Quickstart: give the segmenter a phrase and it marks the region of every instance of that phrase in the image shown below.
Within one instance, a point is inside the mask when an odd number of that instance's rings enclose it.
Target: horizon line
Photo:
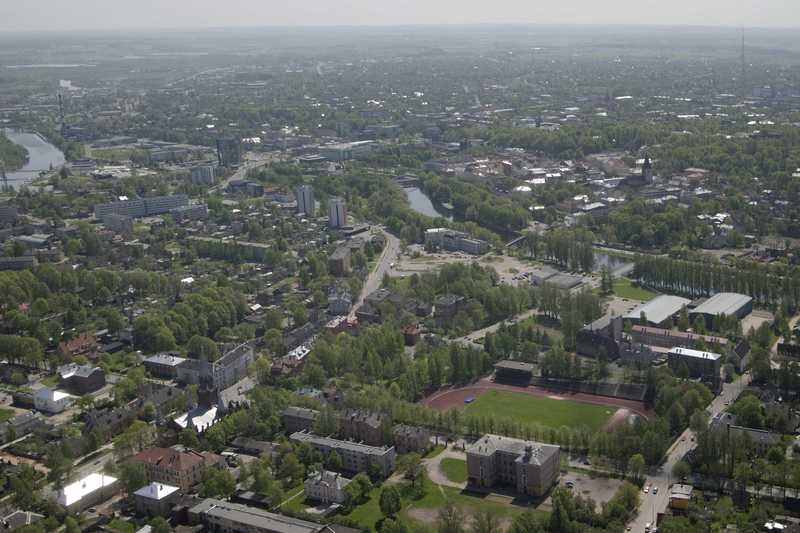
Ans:
[[[275,29],[300,29],[307,30],[330,29],[385,29],[389,28],[404,29],[424,28],[429,29],[440,27],[453,28],[473,28],[477,27],[490,28],[512,27],[523,28],[529,27],[556,28],[655,28],[668,29],[672,28],[689,29],[710,29],[792,31],[800,30],[800,25],[792,26],[750,26],[723,24],[687,24],[671,23],[666,24],[644,23],[593,23],[589,22],[573,23],[502,22],[453,23],[444,22],[418,23],[396,24],[385,23],[353,24],[295,24],[206,26],[202,25],[163,27],[131,26],[132,27],[112,26],[104,29],[92,28],[54,29],[26,29],[20,30],[0,29],[0,38],[16,35],[67,34],[85,33],[92,34],[149,32],[158,33],[173,33],[199,31],[221,31]]]

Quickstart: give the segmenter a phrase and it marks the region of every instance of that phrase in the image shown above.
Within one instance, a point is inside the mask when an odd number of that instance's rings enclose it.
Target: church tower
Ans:
[[[653,173],[652,164],[648,154],[646,154],[642,168],[642,182],[646,185],[653,184]]]

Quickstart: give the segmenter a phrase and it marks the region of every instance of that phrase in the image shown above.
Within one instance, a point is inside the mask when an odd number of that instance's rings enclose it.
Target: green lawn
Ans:
[[[462,483],[467,481],[467,468],[466,461],[460,459],[450,458],[443,458],[440,464],[440,468],[446,477],[451,481],[457,483]]]
[[[51,388],[56,387],[59,383],[59,376],[56,374],[52,374],[54,375],[47,376],[43,378],[40,380],[42,384],[46,386]]]
[[[555,399],[519,393],[492,390],[480,396],[472,403],[466,407],[466,412],[472,415],[510,418],[523,423],[534,423],[554,428],[558,428],[564,426],[573,428],[578,427],[585,427],[591,430],[598,430],[602,428],[617,408],[573,401]]]
[[[410,493],[410,485],[406,483],[400,487],[402,496],[402,509],[398,516],[406,523],[419,522],[415,517],[414,510],[428,511],[428,515],[435,517],[435,513],[449,501],[461,508],[463,513],[473,513],[480,509],[487,508],[493,509],[500,518],[508,517],[512,518],[524,511],[525,507],[501,503],[487,499],[479,495],[475,495],[452,488],[436,485],[426,480],[424,497],[414,500]],[[383,518],[380,510],[379,503],[381,488],[374,488],[367,502],[357,507],[344,517],[353,520],[366,531],[374,531],[378,522]],[[429,527],[434,523],[427,523]]]
[[[445,445],[441,444],[439,444],[430,449],[424,456],[424,458],[433,458],[437,456],[445,450]]]
[[[651,300],[657,296],[657,294],[644,288],[637,286],[635,286],[631,280],[627,278],[615,278],[613,286],[614,293],[617,297],[643,301],[647,301]]]
[[[7,421],[14,416],[15,416],[15,412],[13,409],[1,408],[0,409],[0,423],[6,422]]]
[[[132,523],[118,519],[113,519],[108,525],[109,528],[120,533],[134,533],[137,529]]]

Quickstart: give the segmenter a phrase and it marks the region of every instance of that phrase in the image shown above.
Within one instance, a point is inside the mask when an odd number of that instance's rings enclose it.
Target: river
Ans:
[[[5,135],[14,143],[25,147],[28,152],[28,162],[20,169],[15,171],[7,172],[8,185],[16,188],[29,183],[37,177],[41,171],[47,171],[53,168],[57,168],[65,163],[65,156],[59,149],[36,133],[31,133],[8,129],[5,129]]]
[[[404,190],[408,199],[411,209],[421,214],[431,217],[436,218],[438,217],[452,220],[452,217],[438,211],[428,196],[423,191],[416,187],[411,188],[405,188]]]
[[[627,275],[633,268],[634,264],[633,263],[632,258],[625,258],[615,255],[611,255],[601,252],[595,251],[594,255],[595,259],[594,271],[599,272],[602,268],[607,266],[615,276]]]

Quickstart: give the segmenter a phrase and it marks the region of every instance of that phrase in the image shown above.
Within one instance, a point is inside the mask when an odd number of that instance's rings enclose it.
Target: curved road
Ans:
[[[363,286],[358,299],[352,306],[348,319],[353,320],[357,309],[364,303],[366,296],[380,288],[384,275],[388,273],[391,269],[391,265],[397,261],[400,251],[400,241],[398,238],[379,227],[386,240],[386,244],[373,271],[369,274]]]

